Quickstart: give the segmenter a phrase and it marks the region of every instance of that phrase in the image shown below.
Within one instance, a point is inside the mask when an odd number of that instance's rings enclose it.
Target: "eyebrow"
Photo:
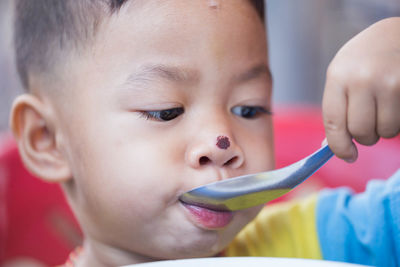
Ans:
[[[157,80],[157,78],[161,78],[169,81],[178,83],[187,82],[198,82],[200,79],[200,73],[195,70],[183,67],[169,66],[161,64],[152,64],[150,65],[146,65],[142,67],[137,71],[131,74],[128,78],[123,84],[141,84]],[[247,82],[257,78],[262,75],[267,75],[268,80],[272,82],[272,75],[269,68],[265,63],[263,63],[256,65],[249,70],[232,78],[235,84],[239,84]]]
[[[130,75],[127,80],[127,83],[139,83],[148,82],[158,78],[160,78],[174,82],[194,82],[199,80],[200,76],[198,72],[187,68],[171,66],[168,66],[160,64],[153,65],[147,65],[141,68],[136,72]]]
[[[268,80],[272,82],[272,75],[270,71],[270,69],[266,64],[262,63],[255,66],[249,70],[241,74],[234,78],[234,82],[237,83],[244,83],[257,78],[262,75],[267,75]]]

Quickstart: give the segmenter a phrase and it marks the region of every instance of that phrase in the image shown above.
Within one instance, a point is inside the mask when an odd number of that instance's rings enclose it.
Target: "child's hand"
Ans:
[[[357,150],[351,138],[363,145],[374,145],[380,137],[387,138],[395,137],[400,132],[400,18],[390,18],[376,23],[356,36],[341,48],[329,66],[323,100],[323,113],[326,135],[329,145],[336,156],[350,162],[355,161],[357,157]]]

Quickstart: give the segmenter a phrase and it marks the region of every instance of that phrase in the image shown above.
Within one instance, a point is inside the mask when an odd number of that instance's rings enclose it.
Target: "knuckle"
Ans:
[[[352,74],[351,78],[349,82],[352,86],[350,86],[354,89],[365,90],[369,89],[371,84],[375,82],[374,72],[373,68],[366,64],[356,70],[352,72]]]
[[[335,62],[332,62],[328,67],[326,73],[326,75],[327,79],[331,79],[335,80],[347,78],[347,74],[346,73],[340,65],[341,64],[335,64]]]
[[[387,74],[389,75],[385,75],[383,79],[383,88],[391,94],[400,94],[400,73],[399,75]]]
[[[327,118],[324,121],[325,131],[330,133],[331,132],[335,132],[340,131],[342,127],[339,126],[335,121],[335,120]]]

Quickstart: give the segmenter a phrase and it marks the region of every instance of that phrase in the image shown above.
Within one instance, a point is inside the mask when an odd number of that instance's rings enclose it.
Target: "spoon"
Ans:
[[[287,193],[308,178],[331,158],[333,154],[328,145],[324,145],[314,153],[303,159],[286,167],[270,171],[236,177],[217,182],[211,183],[191,190],[181,195],[179,199],[184,203],[219,211],[234,211],[248,208],[269,202]]]

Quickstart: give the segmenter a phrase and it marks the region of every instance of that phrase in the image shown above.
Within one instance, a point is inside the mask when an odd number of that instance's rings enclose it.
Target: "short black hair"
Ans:
[[[95,36],[95,35],[104,15],[110,16],[119,10],[126,2],[135,0],[15,0],[14,37],[14,41],[16,56],[16,65],[23,85],[25,89],[29,89],[28,79],[29,73],[47,73],[56,66],[56,60],[60,58],[60,53],[70,51],[74,48],[78,48],[82,47]],[[264,21],[264,0],[250,0],[263,21]]]

